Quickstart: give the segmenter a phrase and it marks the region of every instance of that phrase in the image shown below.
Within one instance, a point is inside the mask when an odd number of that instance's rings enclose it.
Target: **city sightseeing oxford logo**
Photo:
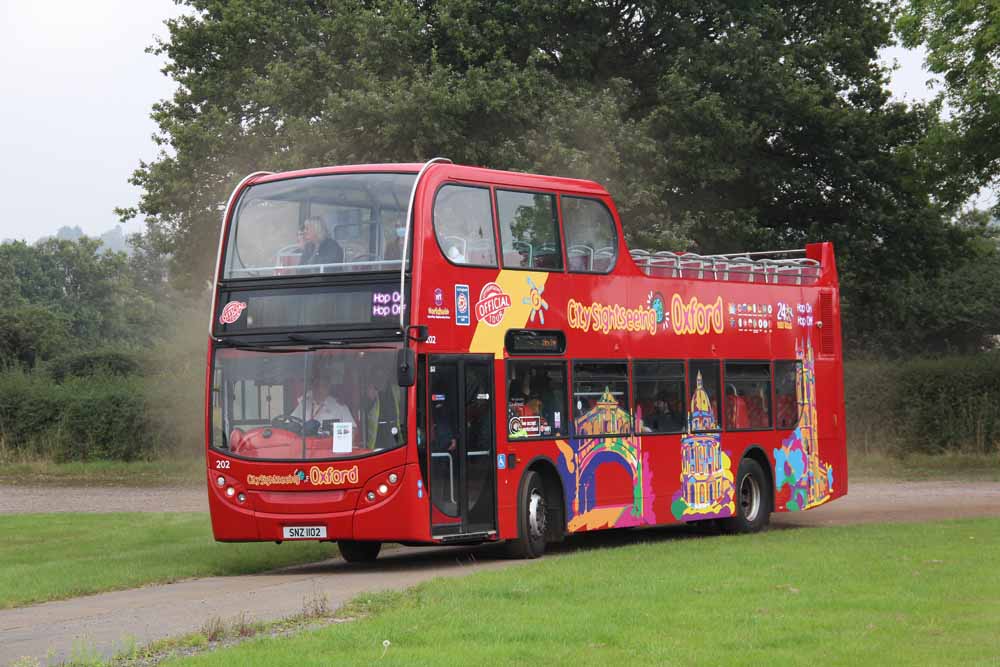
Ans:
[[[483,286],[478,302],[475,307],[477,321],[484,321],[490,326],[498,326],[504,318],[506,310],[511,306],[511,299],[494,281]]]

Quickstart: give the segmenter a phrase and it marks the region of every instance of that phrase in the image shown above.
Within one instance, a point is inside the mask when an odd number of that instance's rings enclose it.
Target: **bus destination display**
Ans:
[[[565,334],[560,331],[546,331],[519,329],[510,329],[505,336],[505,346],[509,354],[562,354],[566,348]]]

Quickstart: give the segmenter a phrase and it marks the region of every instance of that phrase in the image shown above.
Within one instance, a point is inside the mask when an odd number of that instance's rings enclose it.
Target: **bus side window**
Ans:
[[[608,273],[613,269],[617,258],[617,236],[614,221],[609,211],[600,201],[576,197],[561,196],[561,206],[566,242],[568,267],[570,271],[584,273]]]
[[[720,378],[719,361],[690,361],[689,410],[689,419],[690,427],[693,432],[718,430],[722,427],[719,412]]]
[[[609,362],[578,362],[574,364],[573,373],[574,433],[579,436],[602,435],[624,435],[631,432],[631,418],[628,388],[627,362]]]
[[[487,188],[449,184],[440,188],[435,197],[433,216],[433,224],[436,238],[441,251],[448,260],[454,264],[497,267],[490,192]]]
[[[568,421],[566,408],[567,380],[565,363],[557,361],[526,360],[508,361],[507,373],[508,436],[511,440],[535,437],[560,437],[566,434]]]
[[[561,270],[563,266],[562,252],[556,213],[556,198],[551,194],[497,190],[496,194],[504,268],[515,268],[553,270]]]
[[[686,423],[684,362],[680,361],[636,361],[633,365],[633,394],[635,406],[634,418],[637,432],[648,433],[679,433],[683,431]]]
[[[774,365],[775,400],[776,425],[780,429],[792,429],[796,427],[799,417],[796,390],[796,382],[801,363],[797,361],[776,361]]]
[[[726,430],[771,429],[771,411],[770,406],[771,384],[769,363],[730,362],[725,363]]]

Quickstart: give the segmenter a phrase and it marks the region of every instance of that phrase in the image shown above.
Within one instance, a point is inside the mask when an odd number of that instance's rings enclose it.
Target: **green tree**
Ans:
[[[927,65],[930,71],[943,77],[944,91],[957,131],[952,137],[953,157],[948,163],[955,197],[968,197],[982,187],[995,184],[1000,172],[1000,143],[996,139],[1000,131],[1000,2],[996,0],[910,0],[897,23],[905,46],[913,48],[923,45],[927,48]]]
[[[891,103],[877,52],[891,41],[895,4],[880,1],[731,3],[720,0],[675,0],[643,3],[518,0],[373,0],[361,3],[260,0],[186,0],[193,12],[168,23],[170,38],[152,49],[168,58],[167,72],[178,84],[177,94],[153,108],[164,152],[153,162],[141,165],[132,180],[144,190],[139,209],[147,218],[149,244],[171,257],[175,283],[193,289],[209,278],[219,231],[221,205],[241,176],[255,170],[380,161],[417,161],[443,154],[458,162],[597,179],[616,197],[630,243],[714,252],[796,246],[810,241],[834,240],[842,273],[849,346],[898,352],[917,349],[912,338],[898,335],[921,310],[902,288],[916,271],[932,287],[971,254],[969,233],[948,223],[954,199],[941,195],[949,183],[931,148],[951,145],[951,128],[939,120],[939,106]]]
[[[0,321],[0,371],[16,366],[29,369],[33,368],[38,361],[46,360],[64,351],[70,340],[68,319],[51,308],[40,305],[21,304],[5,311],[5,316]]]
[[[145,345],[170,306],[160,304],[155,293],[141,280],[140,269],[146,265],[130,265],[126,254],[100,250],[100,241],[83,237],[74,241],[49,239],[34,245],[18,242],[0,245],[0,305],[4,307],[5,318],[0,327],[0,356],[7,364],[17,360],[32,366],[34,358],[46,359],[58,353],[68,353],[112,345]]]

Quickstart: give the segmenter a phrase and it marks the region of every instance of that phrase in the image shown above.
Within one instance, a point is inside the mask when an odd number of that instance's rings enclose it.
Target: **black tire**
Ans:
[[[536,471],[528,471],[522,480],[518,501],[518,538],[507,543],[508,554],[516,558],[538,558],[544,554],[546,543],[547,501],[541,476]]]
[[[760,531],[768,525],[772,506],[770,484],[760,464],[752,458],[744,458],[739,465],[735,486],[736,516],[722,520],[722,530],[732,533],[752,533]]]
[[[379,554],[382,545],[381,542],[377,542],[346,540],[337,541],[339,550],[344,560],[350,563],[360,563],[371,562],[375,560]]]

